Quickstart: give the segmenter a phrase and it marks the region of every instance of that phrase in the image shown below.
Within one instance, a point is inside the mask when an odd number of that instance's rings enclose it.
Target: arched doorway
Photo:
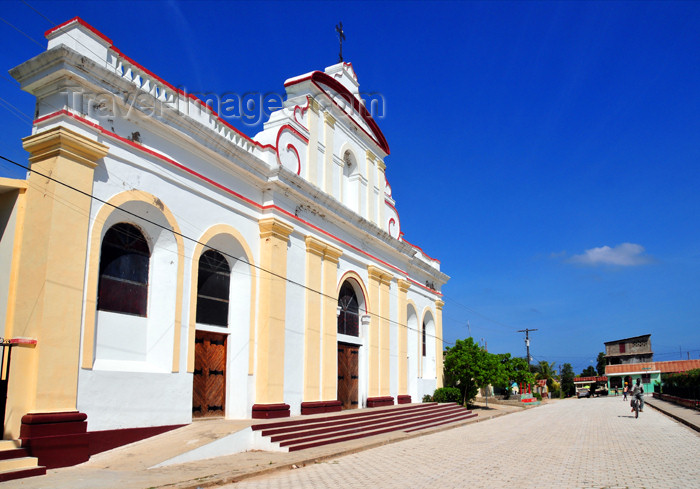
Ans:
[[[348,342],[338,341],[338,367],[337,398],[342,404],[342,409],[354,409],[358,407],[359,353],[359,345]],[[359,341],[360,307],[357,294],[350,280],[346,280],[341,287],[338,299],[338,308],[337,333],[345,337],[357,337]]]
[[[195,363],[193,379],[193,417],[225,416],[226,384],[226,350],[227,336],[224,332],[204,331],[197,330],[195,338]],[[210,249],[201,254],[199,261],[197,286],[196,317],[197,323],[215,327],[228,328],[229,312],[230,280],[231,272],[228,262],[221,253]]]

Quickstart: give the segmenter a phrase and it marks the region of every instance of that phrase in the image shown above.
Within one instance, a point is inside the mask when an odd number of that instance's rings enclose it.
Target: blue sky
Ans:
[[[269,2],[78,2],[2,1],[0,15],[0,154],[26,163],[20,139],[30,133],[34,97],[22,92],[6,71],[44,50],[44,30],[78,15],[113,40],[120,50],[169,82],[192,91],[282,93],[285,79],[336,63],[339,49],[334,27],[342,20],[347,38],[343,51],[358,73],[362,91],[380,93],[387,105],[379,122],[391,148],[386,170],[407,239],[441,261],[443,271],[452,277],[445,287],[444,338],[447,344],[468,335],[467,321],[476,340],[487,342],[489,351],[525,355],[524,335],[516,330],[537,328],[531,335],[531,353],[536,360],[572,364],[577,373],[594,361],[604,342],[650,332],[656,360],[700,357],[700,35],[700,3],[686,2]],[[260,129],[234,120],[235,125],[251,136]],[[1,164],[0,175],[17,176],[15,170]]]

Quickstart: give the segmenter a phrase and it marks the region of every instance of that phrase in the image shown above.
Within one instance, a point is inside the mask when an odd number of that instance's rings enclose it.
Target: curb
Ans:
[[[647,401],[646,405],[650,406],[656,410],[667,416],[684,425],[700,433],[700,426],[693,423],[662,408]]]

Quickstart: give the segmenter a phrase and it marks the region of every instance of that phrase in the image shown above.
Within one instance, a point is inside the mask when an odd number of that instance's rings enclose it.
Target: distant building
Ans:
[[[632,364],[653,361],[653,353],[651,347],[650,334],[606,342],[605,343],[605,353],[606,365]]]
[[[661,374],[685,372],[691,370],[700,368],[700,359],[693,360],[685,360],[654,362],[647,362],[624,365],[610,365],[606,367],[606,374],[608,378],[608,388],[623,387],[626,381],[629,385],[636,383],[636,378],[640,378],[645,392],[650,393],[655,389],[653,387],[656,382],[661,382]]]
[[[694,369],[700,368],[700,360],[672,361],[654,362],[650,338],[650,334],[606,342],[605,343],[606,372],[609,390],[617,387],[623,389],[625,384],[632,386],[639,377],[644,387],[644,391],[648,393],[653,392],[653,384],[661,382],[661,374],[683,372]]]

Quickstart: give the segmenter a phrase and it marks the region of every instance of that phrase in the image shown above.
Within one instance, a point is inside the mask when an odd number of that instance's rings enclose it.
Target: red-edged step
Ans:
[[[261,431],[261,436],[270,437],[271,441],[287,447],[289,452],[381,434],[397,431],[411,432],[466,420],[478,416],[454,403],[447,404],[425,403],[423,404],[408,404],[386,409],[380,408],[349,412],[308,419],[300,419],[261,424],[252,426],[252,430]]]

